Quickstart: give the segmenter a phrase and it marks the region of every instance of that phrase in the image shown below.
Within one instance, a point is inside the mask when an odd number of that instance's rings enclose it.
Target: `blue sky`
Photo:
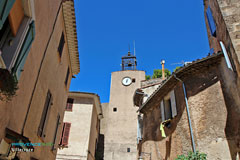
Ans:
[[[129,43],[133,53],[133,42],[135,39],[136,47],[136,53],[138,64],[137,69],[146,71],[146,75],[152,75],[154,69],[161,69],[160,60],[165,59],[166,63],[165,67],[172,71],[177,66],[172,63],[179,63],[182,61],[192,61],[207,56],[209,49],[203,11],[203,0],[173,0],[169,1],[157,0],[105,0],[75,0],[75,8],[77,23],[77,28],[79,48],[80,64],[80,72],[75,79],[72,79],[70,90],[74,91],[89,92],[96,93],[100,96],[101,102],[109,102],[109,97],[111,76],[111,72],[117,71],[121,70],[121,57],[127,54]]]

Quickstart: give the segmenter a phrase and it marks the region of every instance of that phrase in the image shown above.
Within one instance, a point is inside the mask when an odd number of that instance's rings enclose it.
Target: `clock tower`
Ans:
[[[145,79],[145,72],[136,69],[137,64],[136,57],[130,53],[130,50],[127,55],[122,57],[122,70],[120,71],[112,72],[111,79],[110,100],[108,104],[103,104],[103,114],[104,118],[101,124],[102,133],[104,134],[104,160],[137,160],[137,109],[133,103],[133,96],[136,89],[141,87],[141,81]]]

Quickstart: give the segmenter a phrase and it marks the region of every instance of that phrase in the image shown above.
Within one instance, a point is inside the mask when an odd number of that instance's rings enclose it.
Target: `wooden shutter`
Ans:
[[[71,123],[64,122],[64,127],[62,141],[62,145],[68,145],[69,134],[70,132]]]
[[[72,110],[74,99],[70,98],[67,99],[66,111],[72,111]]]
[[[164,104],[163,100],[162,100],[160,105],[161,109],[161,114],[162,122],[165,121],[165,117]]]
[[[69,69],[70,68],[68,68],[65,80],[65,85],[67,86],[69,75],[69,71],[70,73]]]
[[[0,30],[2,29],[3,25],[7,18],[10,12],[11,8],[12,8],[14,3],[15,3],[15,0],[0,0]]]
[[[216,28],[213,16],[212,17],[212,13],[211,10],[210,5],[207,9],[206,13],[209,26],[211,34],[211,35],[215,36],[216,34]]]
[[[27,57],[30,50],[30,48],[35,36],[35,26],[34,21],[29,25],[29,29],[27,34],[23,43],[19,54],[13,70],[14,73],[17,79],[18,80],[19,80],[21,72],[23,71],[23,68]]]
[[[44,130],[44,128],[45,126],[48,113],[48,111],[50,107],[52,100],[52,96],[50,92],[48,90],[47,96],[45,102],[44,108],[43,109],[42,116],[40,122],[40,124],[38,130],[38,136],[43,137],[45,137]]]
[[[174,117],[178,114],[177,113],[176,103],[174,90],[173,89],[170,93],[171,105],[172,117]]]
[[[57,118],[56,127],[54,135],[53,143],[52,150],[54,150],[55,146],[56,139],[57,137],[57,133],[60,122],[60,115],[58,114]]]
[[[61,58],[62,54],[62,53],[65,41],[64,36],[64,34],[63,31],[61,37],[58,48],[59,55]]]

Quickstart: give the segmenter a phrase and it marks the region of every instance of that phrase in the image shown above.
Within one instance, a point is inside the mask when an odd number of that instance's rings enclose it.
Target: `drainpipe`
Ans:
[[[232,70],[233,72],[233,69],[228,55],[225,47],[222,41],[220,41],[220,45],[222,49],[224,55],[228,68]]]
[[[181,82],[182,82],[182,86],[184,91],[184,95],[186,104],[187,113],[189,124],[190,131],[192,143],[193,152],[196,153],[195,144],[193,133],[191,122],[191,120],[189,110],[188,102],[186,93],[186,89],[183,81],[180,79],[174,74],[174,77]]]

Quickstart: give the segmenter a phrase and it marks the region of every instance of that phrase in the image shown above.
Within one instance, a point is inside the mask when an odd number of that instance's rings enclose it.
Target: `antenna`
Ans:
[[[136,56],[135,44],[135,40],[133,41],[134,49],[134,56]]]
[[[130,44],[128,44],[129,51],[128,49],[129,53],[130,51]]]

